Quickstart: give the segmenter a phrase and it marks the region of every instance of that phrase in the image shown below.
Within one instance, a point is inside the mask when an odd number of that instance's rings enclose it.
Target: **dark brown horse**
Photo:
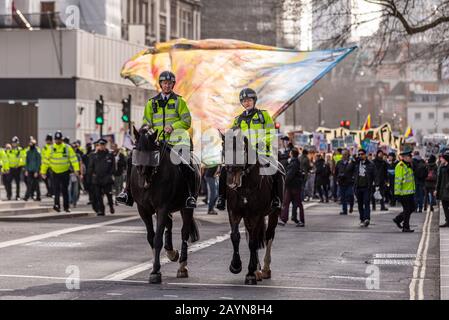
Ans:
[[[158,131],[154,132],[144,125],[138,132],[134,129],[136,140],[136,148],[133,152],[133,164],[130,177],[130,186],[133,197],[137,205],[139,214],[145,224],[147,231],[147,239],[153,251],[153,268],[148,282],[156,284],[161,283],[162,279],[160,269],[160,254],[163,244],[163,238],[165,230],[165,248],[168,258],[174,262],[179,259],[180,266],[177,273],[178,278],[188,278],[187,259],[188,239],[192,242],[199,240],[199,232],[193,216],[194,210],[185,208],[185,201],[189,193],[186,183],[178,165],[174,164],[171,158],[174,152],[168,144],[158,142]],[[182,237],[181,254],[173,248],[172,237],[173,213],[181,211],[183,223],[181,231]],[[199,189],[199,165],[191,165],[198,179],[196,184]],[[153,226],[153,217],[155,213],[157,218],[156,231]]]
[[[250,254],[250,259],[248,267],[248,272],[245,279],[245,284],[251,285],[255,285],[259,280],[271,278],[271,250],[280,211],[280,209],[271,209],[271,202],[274,185],[273,180],[275,175],[264,175],[260,173],[263,166],[258,160],[255,164],[248,163],[248,152],[250,147],[246,138],[244,138],[244,154],[245,163],[237,165],[235,164],[225,164],[225,168],[227,177],[227,206],[231,231],[231,238],[233,246],[233,257],[229,268],[232,273],[237,274],[241,272],[242,268],[242,264],[239,253],[240,233],[239,226],[242,218],[246,229]],[[258,250],[266,246],[266,250],[264,260],[264,265],[261,271],[258,254]],[[237,140],[242,139],[242,135],[240,131],[237,135]],[[268,215],[268,226],[265,220]]]

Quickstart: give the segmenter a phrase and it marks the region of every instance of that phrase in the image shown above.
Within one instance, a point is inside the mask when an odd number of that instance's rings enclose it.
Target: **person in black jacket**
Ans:
[[[103,195],[107,196],[111,214],[115,213],[112,195],[113,176],[115,167],[115,157],[106,147],[107,140],[101,139],[97,142],[97,150],[90,158],[88,169],[88,176],[91,177],[94,190],[93,208],[99,216],[105,216],[105,207],[103,201]]]
[[[297,224],[298,227],[304,227],[305,223],[304,214],[304,210],[302,206],[301,195],[301,190],[304,180],[304,176],[301,172],[300,162],[298,158],[299,152],[297,148],[293,148],[290,152],[290,161],[286,168],[285,187],[284,197],[283,202],[282,209],[279,221],[279,224],[283,226],[287,223],[288,219],[288,214],[290,203],[293,203],[293,207],[300,207],[300,220]]]
[[[114,191],[114,195],[117,197],[121,192],[123,189],[124,179],[124,175],[126,171],[127,161],[125,156],[120,150],[120,149],[117,144],[116,145],[115,143],[111,145],[112,153],[114,155],[115,159],[114,181],[114,185],[113,187]],[[117,201],[115,203],[117,206]]]
[[[386,193],[388,201],[390,207],[394,207],[396,204],[396,198],[394,194],[395,176],[395,168],[398,163],[400,162],[396,160],[396,155],[394,152],[390,152],[388,156],[387,165],[388,181],[389,185],[387,189],[387,193]]]
[[[426,164],[420,155],[419,151],[415,151],[413,158],[413,165],[412,165],[414,173],[416,193],[415,194],[415,205],[418,213],[422,213],[424,202],[424,196],[425,180],[428,174]]]
[[[360,218],[360,227],[368,227],[370,223],[370,198],[372,193],[375,176],[375,168],[373,163],[367,159],[366,151],[364,149],[360,149],[358,153],[359,158],[355,166],[355,191],[357,199]]]
[[[448,166],[449,160],[449,153],[445,152],[444,154],[440,156],[440,163],[441,161],[440,167],[438,171],[438,174],[435,194],[437,199],[441,200],[443,211],[444,209],[445,220],[446,220],[444,224],[440,225],[440,227],[449,227],[449,164]]]
[[[428,210],[427,209],[428,203],[430,206],[430,211],[434,211],[435,200],[434,195],[436,188],[437,179],[438,171],[438,167],[436,163],[436,159],[435,155],[430,155],[430,156],[427,163],[427,172],[428,172],[427,176],[425,180],[425,194],[424,207],[424,211]]]
[[[384,154],[382,150],[377,150],[376,157],[373,161],[375,168],[375,188],[377,187],[383,199],[380,199],[381,211],[388,211],[388,208],[386,208],[385,203],[386,188],[386,184],[388,177],[388,165],[384,158]],[[376,209],[376,200],[374,197],[374,192],[373,192],[372,197],[372,208],[374,212]],[[373,191],[377,190],[374,189]]]
[[[347,215],[348,213],[347,206],[349,202],[350,208],[349,212],[353,213],[354,195],[354,191],[353,187],[354,183],[354,174],[355,166],[354,162],[350,159],[348,150],[344,150],[342,154],[342,159],[337,163],[335,171],[335,177],[337,181],[339,187],[342,206],[342,212],[340,212],[340,215]]]
[[[315,163],[315,182],[320,198],[320,202],[324,202],[325,197],[327,204],[329,201],[329,191],[328,187],[330,183],[330,178],[331,170],[329,165],[322,156],[323,155],[318,154],[317,159]]]

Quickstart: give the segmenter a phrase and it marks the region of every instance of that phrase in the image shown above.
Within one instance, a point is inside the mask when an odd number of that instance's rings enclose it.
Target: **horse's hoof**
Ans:
[[[150,274],[149,283],[152,284],[160,284],[162,281],[161,273],[156,273],[154,274]]]
[[[271,270],[262,270],[262,279],[271,279]]]
[[[177,273],[177,278],[186,278],[190,277],[188,275],[188,270],[186,269],[182,270],[178,270]]]
[[[261,271],[257,271],[255,272],[256,280],[258,281],[262,281],[263,278],[262,273]]]
[[[255,275],[247,275],[245,279],[245,285],[257,285],[257,280]]]
[[[167,251],[167,255],[168,259],[172,262],[177,262],[179,260],[180,254],[179,256],[179,252],[178,250],[174,250],[172,251]]]
[[[231,273],[236,274],[238,274],[242,271],[242,267],[241,263],[238,267],[234,267],[232,263],[231,262],[229,269]]]

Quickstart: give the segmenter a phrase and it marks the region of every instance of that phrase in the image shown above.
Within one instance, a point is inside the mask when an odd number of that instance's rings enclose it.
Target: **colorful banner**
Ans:
[[[142,51],[125,63],[122,69],[121,76],[130,80],[136,85],[149,84],[159,91],[158,76],[163,70],[171,70],[177,77],[175,92],[186,100],[194,119],[201,120],[201,131],[211,128],[223,130],[230,127],[234,118],[244,110],[239,101],[239,92],[246,87],[254,89],[258,95],[257,108],[268,110],[273,117],[278,116],[328,72],[357,47],[328,50],[304,52],[260,45],[236,40],[213,39],[196,41],[180,39],[169,42],[156,44],[155,48]]]
[[[345,128],[341,128],[332,129],[320,127],[316,131],[324,134],[326,139],[330,142],[331,140],[339,138],[344,138],[347,136],[353,136],[354,141],[357,145],[362,146],[362,142],[367,139],[379,141],[381,145],[386,145],[396,150],[400,150],[402,145],[405,140],[403,136],[394,136],[391,128],[390,124],[385,124],[381,126],[376,128],[372,128],[368,131],[360,130],[349,130]]]

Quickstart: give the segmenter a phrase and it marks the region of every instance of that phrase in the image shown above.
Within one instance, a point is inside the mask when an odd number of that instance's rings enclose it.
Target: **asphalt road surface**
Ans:
[[[227,214],[224,210],[216,216],[207,216],[204,204],[196,210],[196,217],[199,224],[201,240],[191,245],[188,263],[189,279],[176,279],[178,263],[168,262],[162,250],[162,285],[148,285],[152,254],[146,239],[145,229],[134,208],[117,207],[117,214],[98,217],[91,215],[87,217],[36,222],[0,222],[0,299],[206,299],[227,300],[262,299],[439,299],[439,262],[438,213],[413,213],[410,226],[416,230],[413,234],[402,233],[391,220],[400,208],[392,208],[387,212],[373,211],[371,225],[367,228],[360,228],[357,212],[346,216],[339,216],[340,209],[336,203],[324,204],[310,202],[306,204],[306,228],[298,228],[290,221],[285,227],[277,226],[272,256],[272,279],[260,282],[255,286],[245,286],[244,281],[249,257],[244,232],[240,247],[243,264],[242,274],[234,275],[228,271],[232,253]],[[176,213],[174,225],[174,246],[180,248],[180,216]]]

